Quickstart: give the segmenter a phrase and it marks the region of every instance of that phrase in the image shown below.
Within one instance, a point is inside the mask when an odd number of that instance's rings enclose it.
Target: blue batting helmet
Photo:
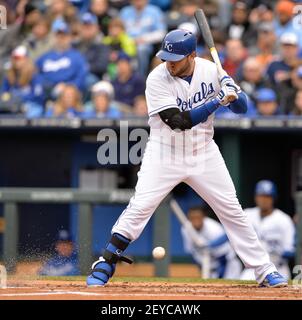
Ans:
[[[276,186],[272,181],[268,180],[261,180],[256,184],[255,191],[255,195],[263,195],[272,196],[274,199],[277,195],[277,190]]]
[[[165,37],[163,41],[161,49],[156,55],[159,59],[166,61],[178,61],[184,58],[190,54],[194,51],[196,51],[196,43],[197,41],[195,36],[192,32],[185,30],[179,29],[175,29],[177,30],[170,31]]]

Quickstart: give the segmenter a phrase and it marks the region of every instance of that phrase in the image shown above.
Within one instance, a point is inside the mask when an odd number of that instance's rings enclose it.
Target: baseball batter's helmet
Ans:
[[[163,41],[161,49],[156,55],[159,59],[166,61],[178,61],[184,58],[190,54],[194,51],[196,51],[196,43],[197,41],[195,35],[191,32],[187,30],[179,29],[175,29],[177,30],[170,31],[165,37]]]
[[[255,195],[265,195],[272,196],[274,199],[277,195],[277,190],[276,186],[272,181],[268,180],[261,180],[256,184],[255,191]]]

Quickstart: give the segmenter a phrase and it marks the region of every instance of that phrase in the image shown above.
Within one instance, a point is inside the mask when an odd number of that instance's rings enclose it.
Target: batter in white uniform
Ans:
[[[88,286],[101,286],[106,284],[115,271],[115,267],[118,260],[131,262],[121,254],[131,242],[138,238],[154,212],[160,203],[172,189],[181,182],[185,182],[195,190],[211,207],[219,218],[234,249],[246,267],[253,268],[255,272],[255,278],[259,284],[267,286],[287,286],[287,281],[277,271],[266,252],[260,243],[252,226],[238,201],[233,183],[220,152],[213,138],[213,126],[214,112],[221,106],[228,106],[234,113],[244,113],[247,109],[247,101],[245,95],[228,75],[219,80],[214,62],[196,57],[196,38],[191,32],[179,29],[169,32],[164,38],[162,47],[157,56],[166,62],[159,65],[149,74],[146,84],[146,95],[149,117],[150,135],[140,169],[134,195],[130,202],[113,227],[111,238],[107,244],[101,257],[92,266],[92,271],[87,280]],[[228,98],[232,94],[238,98],[230,104]]]
[[[256,184],[255,193],[255,201],[257,206],[253,208],[249,208],[244,210],[252,224],[262,244],[269,254],[272,262],[277,266],[280,273],[289,279],[291,276],[290,270],[288,264],[288,260],[294,257],[295,251],[295,246],[294,242],[295,234],[295,228],[292,219],[285,213],[279,209],[274,208],[274,201],[277,193],[275,184],[271,181],[267,180],[261,180]],[[247,268],[242,272],[241,279],[248,280],[254,280],[255,278],[253,270]]]

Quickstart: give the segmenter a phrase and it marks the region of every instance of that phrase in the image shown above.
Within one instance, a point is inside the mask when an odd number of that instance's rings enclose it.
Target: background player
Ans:
[[[255,199],[256,207],[250,208],[244,210],[247,214],[260,240],[270,256],[271,261],[277,266],[281,274],[289,278],[291,275],[288,264],[288,260],[294,257],[295,253],[294,241],[295,235],[295,227],[291,217],[279,209],[273,207],[277,194],[277,190],[275,185],[272,181],[266,180],[261,180],[256,184],[255,191]],[[241,279],[250,280],[255,280],[253,270],[249,269],[246,269],[242,272]]]
[[[209,251],[210,255],[210,278],[239,279],[242,270],[242,266],[226,237],[225,232],[220,223],[207,216],[204,208],[200,206],[190,208],[188,214],[188,218],[203,240],[207,241],[206,247]],[[203,260],[199,248],[196,248],[187,230],[182,226],[181,233],[183,238],[184,248],[186,252],[192,254],[194,261],[202,268],[204,268]]]
[[[158,65],[149,75],[146,82],[146,96],[149,116],[150,136],[147,144],[139,173],[134,195],[112,229],[112,235],[101,257],[92,266],[92,271],[87,280],[88,286],[101,286],[107,283],[114,272],[117,261],[127,259],[121,255],[130,243],[138,238],[157,207],[173,188],[181,182],[188,184],[210,205],[222,223],[233,247],[245,266],[254,268],[255,278],[260,285],[273,287],[286,286],[287,282],[279,273],[260,243],[252,226],[244,213],[238,201],[233,183],[221,154],[213,138],[214,133],[213,124],[214,112],[221,106],[228,106],[234,113],[244,113],[247,109],[247,100],[245,95],[228,75],[219,80],[216,67],[213,62],[196,57],[196,38],[190,31],[177,29],[170,32],[165,36],[162,47],[156,56],[167,62]],[[233,94],[237,99],[231,103],[227,99]]]
[[[55,254],[48,260],[44,263],[42,267],[39,271],[39,275],[54,276],[71,276],[80,275],[80,270],[79,270],[77,254],[76,248],[68,231],[66,230],[60,230],[58,233],[55,245]]]

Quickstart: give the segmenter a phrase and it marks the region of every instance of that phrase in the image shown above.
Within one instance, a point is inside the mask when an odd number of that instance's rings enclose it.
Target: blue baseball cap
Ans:
[[[277,190],[276,186],[272,181],[268,180],[261,180],[256,184],[255,191],[255,195],[262,195],[271,196],[275,198],[277,194]]]
[[[276,101],[277,99],[276,93],[272,89],[268,88],[261,88],[263,89],[259,89],[256,93],[256,98],[257,102],[265,102]]]
[[[118,54],[117,61],[124,60],[128,61],[129,62],[131,61],[131,57],[128,55],[123,51],[119,51]]]
[[[97,18],[97,17],[89,12],[84,13],[81,17],[81,22],[84,24],[96,24],[98,23]]]
[[[64,230],[61,230],[58,232],[56,240],[59,241],[72,241],[71,235],[70,234],[67,230],[63,229]]]
[[[63,20],[61,19],[57,19],[53,22],[52,27],[52,31],[55,33],[70,33],[70,29],[69,25]]]

